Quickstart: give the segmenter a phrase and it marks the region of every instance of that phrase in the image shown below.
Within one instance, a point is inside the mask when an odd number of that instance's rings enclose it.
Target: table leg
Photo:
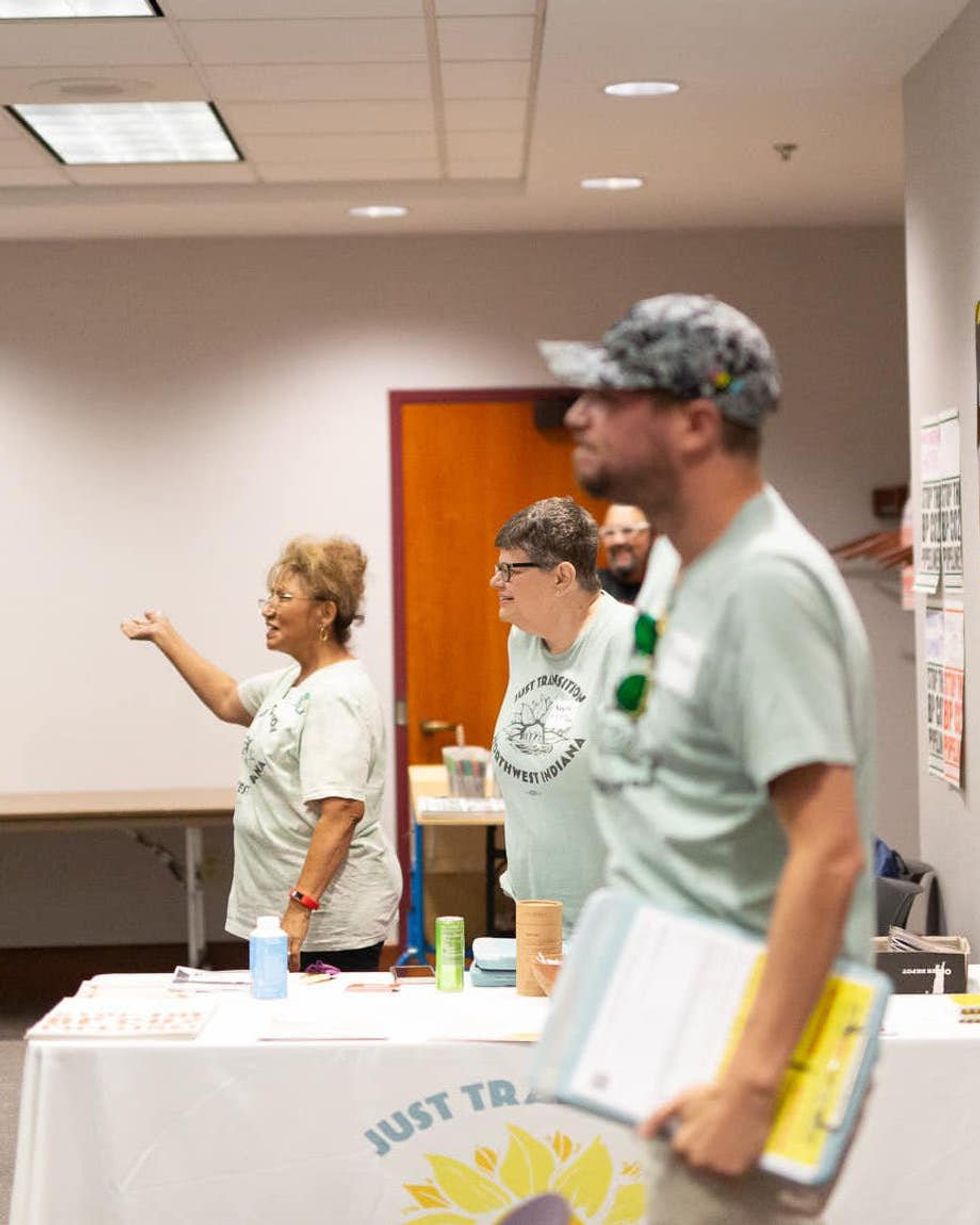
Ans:
[[[206,946],[204,892],[201,877],[201,866],[203,855],[203,830],[188,825],[185,829],[185,889],[187,922],[188,966],[201,967]]]
[[[426,946],[424,916],[424,841],[423,828],[417,821],[414,825],[414,851],[409,884],[410,890],[410,906],[407,919],[406,944],[396,963],[402,965],[414,961],[425,963]]]

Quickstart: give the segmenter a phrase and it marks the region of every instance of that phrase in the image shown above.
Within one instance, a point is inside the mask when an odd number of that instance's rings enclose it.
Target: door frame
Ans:
[[[395,756],[396,850],[402,873],[403,889],[399,910],[399,947],[405,944],[411,885],[411,831],[407,769],[408,765],[408,730],[406,705],[407,671],[404,540],[405,536],[402,431],[404,405],[419,403],[459,403],[541,401],[567,401],[574,393],[568,386],[552,385],[544,387],[417,390],[394,390],[389,392],[389,439],[393,620],[393,678],[394,682],[393,737]]]

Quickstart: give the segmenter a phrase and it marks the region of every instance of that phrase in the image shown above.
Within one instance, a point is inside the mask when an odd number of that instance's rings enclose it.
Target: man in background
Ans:
[[[581,391],[565,420],[573,436],[576,477],[589,493],[640,506],[658,539],[651,555],[633,636],[613,658],[610,690],[599,714],[593,763],[593,799],[609,851],[607,881],[676,913],[708,918],[759,933],[766,939],[767,959],[741,1035],[716,1081],[687,1088],[648,1119],[641,1130],[653,1143],[648,1221],[655,1225],[755,1225],[786,1221],[775,1182],[753,1169],[768,1139],[785,1070],[837,953],[867,962],[871,949],[872,694],[869,649],[859,617],[834,562],[763,478],[759,459],[763,421],[777,406],[781,384],[774,356],[763,332],[747,316],[712,298],[675,294],[641,301],[594,346],[556,341],[540,346],[555,375]]]
[[[645,574],[652,541],[650,526],[639,507],[613,503],[608,509],[599,533],[599,538],[604,547],[607,565],[598,571],[602,588],[620,602],[632,604],[638,595]]]

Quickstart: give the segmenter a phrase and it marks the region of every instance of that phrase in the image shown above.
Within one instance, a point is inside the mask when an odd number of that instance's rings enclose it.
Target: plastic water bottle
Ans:
[[[251,982],[251,994],[253,998],[265,1000],[286,998],[287,992],[288,950],[287,934],[281,929],[279,916],[258,916],[256,926],[249,936],[249,963]]]

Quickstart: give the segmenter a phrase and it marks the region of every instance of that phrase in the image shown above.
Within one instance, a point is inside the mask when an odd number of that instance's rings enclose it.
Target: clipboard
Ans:
[[[682,1089],[717,1078],[736,1044],[762,975],[766,945],[760,938],[711,920],[668,913],[620,891],[601,889],[587,900],[552,997],[552,1006],[532,1065],[531,1084],[538,1100],[556,1100],[633,1126]],[[773,1127],[758,1167],[798,1188],[822,1188],[828,1193],[850,1144],[877,1055],[880,1027],[891,987],[887,976],[858,963],[837,961],[789,1063],[780,1092]]]

